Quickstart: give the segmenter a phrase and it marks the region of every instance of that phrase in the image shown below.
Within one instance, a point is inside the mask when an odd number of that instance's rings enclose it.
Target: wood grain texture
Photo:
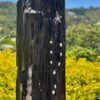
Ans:
[[[18,65],[17,79],[16,84],[17,82],[16,95],[16,100],[65,100],[65,27],[64,0],[19,0],[17,4],[17,67]]]

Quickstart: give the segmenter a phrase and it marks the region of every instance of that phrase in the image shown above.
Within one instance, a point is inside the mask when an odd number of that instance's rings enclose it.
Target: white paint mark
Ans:
[[[50,44],[53,44],[53,42],[54,41],[50,40]]]
[[[56,75],[56,70],[54,70],[53,73],[53,75]]]
[[[54,83],[54,89],[58,88],[57,87],[56,83],[55,85]]]
[[[59,62],[58,65],[59,66],[62,64]]]
[[[54,51],[50,50],[50,54],[53,54],[53,52]]]
[[[59,44],[61,48],[63,45],[62,43]]]
[[[61,57],[63,55],[61,51],[60,54]]]
[[[53,63],[52,59],[50,62],[51,66]]]
[[[38,83],[39,87],[41,84],[42,83]]]
[[[55,90],[52,90],[52,94],[54,95],[55,94]]]

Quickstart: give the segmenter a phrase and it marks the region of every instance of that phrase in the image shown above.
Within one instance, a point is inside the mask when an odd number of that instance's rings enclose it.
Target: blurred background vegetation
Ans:
[[[95,56],[100,55],[100,8],[91,7],[89,8],[85,8],[82,7],[78,8],[72,8],[65,10],[66,18],[66,51],[66,56],[71,55],[71,53],[75,55],[76,55],[77,59],[79,57],[85,57],[90,60],[94,60],[95,58]],[[16,4],[9,2],[1,2],[0,5],[0,49],[11,48],[15,50],[16,50]],[[89,58],[91,54],[92,58]],[[77,54],[76,52],[77,50]],[[70,55],[69,53],[70,51]]]
[[[66,18],[66,67],[66,85],[67,89],[66,92],[66,96],[68,100],[100,100],[100,8],[90,7],[91,8],[86,8],[80,7],[82,8],[73,8],[65,10]],[[0,50],[4,51],[0,51],[0,100],[15,100],[16,82],[15,84],[16,76],[16,52],[12,52],[11,50],[4,50],[5,49],[9,48],[15,51],[16,51],[16,4],[9,2],[0,2]]]
[[[10,48],[15,50],[16,48],[16,41],[15,43],[16,39],[16,5],[12,3],[8,2],[1,2],[0,5],[0,49]]]
[[[100,55],[100,8],[91,7],[87,8],[79,7],[81,8],[74,8],[68,9],[65,11],[66,15],[66,56],[70,56],[74,55],[77,58],[83,57],[86,58],[91,61],[97,60],[96,57]]]

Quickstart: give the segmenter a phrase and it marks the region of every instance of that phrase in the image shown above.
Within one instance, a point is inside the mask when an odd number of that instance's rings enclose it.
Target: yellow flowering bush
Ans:
[[[80,58],[77,60],[73,59],[75,58],[68,57],[66,60],[66,96],[67,100],[100,100],[100,61],[96,62],[92,62],[88,61],[84,58]],[[11,51],[12,50],[3,50],[5,51],[0,51],[0,100],[16,100],[16,75],[17,71],[16,62],[16,53]]]
[[[66,96],[67,100],[100,100],[100,62],[92,62],[88,61],[84,58],[80,58],[79,60],[75,60],[72,58],[68,57],[66,61]]]
[[[16,86],[16,71],[17,73],[16,67],[17,69],[16,64],[16,54],[10,50],[2,50],[4,51],[0,51],[0,100],[15,100]]]

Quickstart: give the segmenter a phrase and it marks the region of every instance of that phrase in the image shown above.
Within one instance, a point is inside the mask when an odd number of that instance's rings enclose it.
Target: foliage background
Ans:
[[[16,38],[16,8],[15,4],[8,2],[0,2],[0,49],[3,49],[10,48],[15,50],[16,48],[16,42],[15,44]]]
[[[95,7],[86,8],[80,7],[82,8],[78,8],[68,9],[65,11],[66,15],[66,94],[67,100],[100,100],[100,8],[93,8]],[[16,84],[16,74],[17,70],[16,63],[16,51],[16,41],[16,8],[15,4],[8,2],[4,2],[6,3],[1,2],[0,5],[0,54],[0,100],[15,100]],[[3,50],[6,49],[9,48],[13,50]]]

